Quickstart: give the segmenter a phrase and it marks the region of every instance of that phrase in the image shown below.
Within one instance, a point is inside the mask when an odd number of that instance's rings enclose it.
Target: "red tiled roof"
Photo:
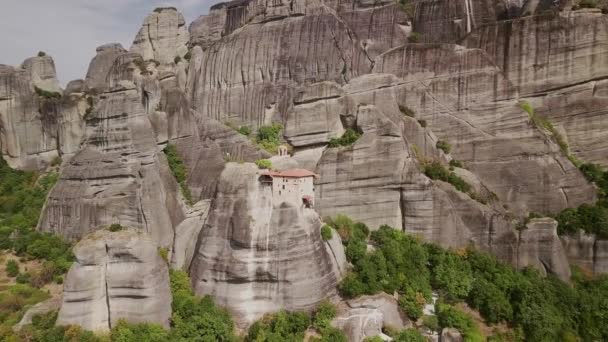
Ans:
[[[273,177],[277,177],[298,178],[311,177],[315,177],[319,176],[309,170],[303,169],[288,169],[290,170],[278,171],[267,171],[262,173],[262,175],[267,175]]]

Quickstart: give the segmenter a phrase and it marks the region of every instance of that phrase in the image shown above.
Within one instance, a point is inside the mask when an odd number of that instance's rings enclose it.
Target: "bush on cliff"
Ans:
[[[183,196],[188,204],[193,204],[193,200],[191,192],[187,184],[187,169],[178,152],[176,146],[172,144],[168,144],[163,151],[165,154],[171,171],[179,185]]]
[[[339,138],[334,138],[330,139],[328,146],[332,148],[343,146],[350,146],[354,144],[361,136],[362,135],[358,132],[350,128],[348,128],[343,135]]]
[[[276,154],[281,143],[281,132],[283,127],[280,123],[276,123],[276,122],[269,126],[263,126],[259,127],[256,136],[256,142],[260,148],[264,149],[272,154]]]

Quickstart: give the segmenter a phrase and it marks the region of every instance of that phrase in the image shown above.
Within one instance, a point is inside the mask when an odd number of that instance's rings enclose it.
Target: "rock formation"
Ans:
[[[158,8],[146,18],[131,47],[130,52],[139,54],[146,60],[155,60],[163,64],[173,63],[176,57],[182,57],[187,53],[187,49],[186,45],[189,39],[189,34],[185,24],[184,17],[174,8],[169,7],[165,8]]]
[[[561,279],[568,282],[570,278],[570,270],[566,254],[563,249],[561,242],[557,234],[557,222],[550,218],[545,218],[541,219],[532,219],[520,233],[520,237],[518,245],[518,252],[517,267],[532,266],[545,272],[552,272]]]
[[[169,247],[173,244],[173,227],[183,219],[183,212],[178,198],[179,194],[177,185],[169,169],[164,155],[157,146],[153,129],[141,101],[141,96],[132,82],[123,81],[104,94],[86,119],[86,132],[82,149],[77,153],[63,169],[60,180],[50,193],[39,226],[39,230],[57,233],[71,240],[79,239],[91,231],[116,223],[146,231],[157,241],[160,246]]]
[[[167,263],[161,258],[155,241],[144,233],[132,230],[113,232],[102,230],[90,235],[77,244],[74,250],[76,262],[70,269],[65,279],[63,300],[57,321],[57,325],[78,325],[85,329],[95,331],[107,331],[120,320],[124,319],[134,323],[141,322],[156,323],[168,328],[171,311],[171,296]]]
[[[313,210],[294,203],[273,200],[272,189],[258,180],[260,176],[255,165],[228,163],[221,176],[216,197],[207,221],[199,237],[197,248],[190,270],[195,292],[200,295],[211,294],[218,304],[225,306],[233,313],[237,324],[244,327],[267,313],[282,309],[291,310],[310,310],[324,298],[335,293],[340,274],[336,260],[343,260],[344,256],[334,257],[334,253],[343,254],[343,250],[332,250],[320,237],[321,221]]]
[[[363,296],[357,299],[349,300],[342,304],[338,305],[338,314],[332,322],[332,325],[344,331],[348,337],[350,341],[363,341],[367,337],[374,337],[382,334],[382,327],[389,326],[398,330],[411,327],[411,323],[401,314],[397,302],[393,297],[386,294],[371,296]]]

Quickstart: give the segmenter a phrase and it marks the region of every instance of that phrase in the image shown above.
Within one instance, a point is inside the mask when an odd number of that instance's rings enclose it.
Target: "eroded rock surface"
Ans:
[[[146,18],[131,47],[130,52],[139,54],[146,60],[155,60],[163,64],[173,63],[176,56],[183,57],[187,51],[186,45],[189,39],[189,35],[183,15],[174,8],[170,7],[158,8]]]
[[[135,230],[125,230],[117,232],[102,230],[92,234],[77,244],[74,249],[76,261],[65,277],[63,302],[57,320],[57,325],[78,325],[87,330],[96,331],[107,331],[121,319],[134,323],[157,323],[168,329],[171,312],[171,296],[167,263],[160,256],[155,241],[146,234]]]
[[[411,327],[411,323],[401,313],[395,298],[386,294],[381,294],[372,296],[365,296],[355,299],[346,301],[338,306],[338,314],[332,322],[332,325],[344,331],[348,337],[349,341],[362,341],[366,338],[381,335],[383,326],[390,326],[398,330]]]
[[[335,293],[340,276],[335,265],[334,252],[343,254],[343,250],[333,250],[321,239],[320,232],[321,223],[317,214],[301,204],[273,201],[272,189],[260,183],[257,167],[252,164],[228,163],[221,176],[216,197],[206,224],[199,237],[198,246],[190,270],[195,292],[200,295],[211,294],[219,304],[228,308],[234,314],[237,325],[246,326],[267,313],[282,309],[291,310],[310,310],[324,298]]]
[[[557,222],[550,218],[544,218],[540,219],[532,219],[520,233],[520,238],[518,246],[518,256],[517,267],[532,266],[542,271],[553,273],[561,279],[568,282],[570,278],[570,270],[566,254],[557,233]]]

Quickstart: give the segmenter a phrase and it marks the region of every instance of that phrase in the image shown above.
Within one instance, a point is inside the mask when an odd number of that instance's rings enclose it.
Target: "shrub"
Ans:
[[[234,325],[230,316],[227,311],[215,305],[212,298],[208,296],[202,298],[193,295],[190,285],[190,280],[184,271],[179,271],[171,270],[170,275],[171,289],[173,298],[172,307],[173,309],[171,337],[169,340],[176,341],[235,341]]]
[[[53,280],[55,275],[57,271],[55,264],[47,261],[43,263],[42,268],[32,274],[29,280],[30,283],[33,287],[40,288]]]
[[[237,131],[239,133],[246,136],[250,136],[251,132],[251,130],[249,126],[242,126],[238,128]]]
[[[188,61],[190,61],[192,55],[190,50],[184,55],[184,59]]]
[[[439,331],[439,324],[438,319],[436,315],[426,315],[424,316],[423,317],[423,324],[424,326],[432,331]]]
[[[37,95],[43,98],[51,100],[61,99],[62,95],[61,93],[44,90],[35,86],[34,88]]]
[[[397,342],[424,342],[426,341],[419,331],[413,328],[409,328],[402,331],[395,337],[394,341]]]
[[[321,236],[323,240],[327,241],[331,239],[333,234],[332,233],[332,228],[327,225],[323,225],[321,228]]]
[[[417,292],[410,287],[407,287],[403,295],[400,296],[398,303],[408,317],[414,321],[418,320],[423,314],[423,309],[426,302],[424,297],[421,293]]]
[[[16,282],[19,284],[27,284],[30,282],[31,274],[27,272],[25,273],[19,273],[16,277]]]
[[[180,186],[181,191],[188,204],[191,205],[193,204],[193,200],[191,192],[186,182],[187,180],[187,171],[186,167],[178,153],[176,146],[172,144],[168,144],[163,151],[167,158],[168,163],[173,175]]]
[[[39,51],[37,55],[39,57],[45,57],[46,55],[47,54],[43,51]]]
[[[451,150],[451,145],[447,142],[443,140],[438,140],[435,147],[441,150],[446,154],[449,154]]]
[[[169,334],[161,325],[145,323],[135,324],[131,324],[123,320],[119,320],[111,330],[111,337],[112,341],[123,342],[139,341],[160,342],[164,342],[169,340]]]
[[[274,314],[268,314],[263,318],[252,325],[249,329],[248,335],[246,336],[245,341],[296,341],[303,340],[305,332],[310,324],[310,318],[306,313],[300,312],[293,312],[281,311]]]
[[[597,8],[598,6],[598,1],[596,0],[581,0],[579,3],[580,8]]]
[[[55,159],[54,157],[50,164],[52,166],[57,166],[62,164],[62,158],[60,156],[56,156]]]
[[[117,223],[112,223],[108,228],[109,231],[113,232],[117,232],[123,230],[123,226],[121,224]]]
[[[453,159],[449,161],[449,164],[450,166],[456,168],[463,168],[463,163],[460,161]]]
[[[314,328],[320,331],[324,329],[329,328],[333,319],[336,315],[336,308],[332,303],[327,300],[323,300],[318,306],[316,310],[315,310],[313,322],[312,324]]]
[[[412,31],[408,37],[408,41],[411,43],[419,43],[421,40],[422,36],[420,33]]]
[[[256,160],[255,163],[259,169],[271,169],[272,167],[272,163],[270,160],[266,159],[259,159],[261,160]]]
[[[158,249],[158,253],[161,258],[168,264],[169,263],[168,254],[169,250],[168,249],[163,247],[159,247]]]
[[[527,113],[531,123],[533,127],[546,130],[550,133],[553,140],[560,148],[560,149],[564,155],[570,158],[574,158],[569,154],[569,147],[565,139],[561,133],[557,131],[549,120],[536,114],[534,109],[529,103],[524,101],[519,104],[521,109]]]
[[[447,304],[437,303],[436,308],[437,316],[440,327],[444,328],[446,327],[455,328],[461,332],[465,341],[478,342],[484,341],[484,340],[476,324],[470,316],[452,306]]]
[[[329,140],[328,146],[332,148],[343,146],[348,146],[352,145],[360,138],[361,134],[356,131],[352,129],[348,128],[343,135],[339,138],[333,138]]]
[[[457,190],[471,195],[471,186],[465,180],[461,178],[453,172],[448,171],[439,161],[432,161],[434,162],[424,164],[424,171],[425,175],[431,179],[436,180],[440,180],[449,183],[454,186]]]
[[[281,133],[283,126],[279,123],[274,123],[269,126],[263,126],[259,127],[257,133],[256,137],[256,141],[259,147],[273,154],[276,154],[280,143]]]
[[[6,264],[6,274],[10,277],[16,277],[19,273],[19,267],[18,263],[14,260],[8,260]]]
[[[179,56],[176,56],[174,59],[174,63],[177,64],[183,59]]]
[[[415,117],[415,112],[410,108],[406,106],[403,106],[399,105],[399,110],[400,110],[402,114],[413,118]]]

